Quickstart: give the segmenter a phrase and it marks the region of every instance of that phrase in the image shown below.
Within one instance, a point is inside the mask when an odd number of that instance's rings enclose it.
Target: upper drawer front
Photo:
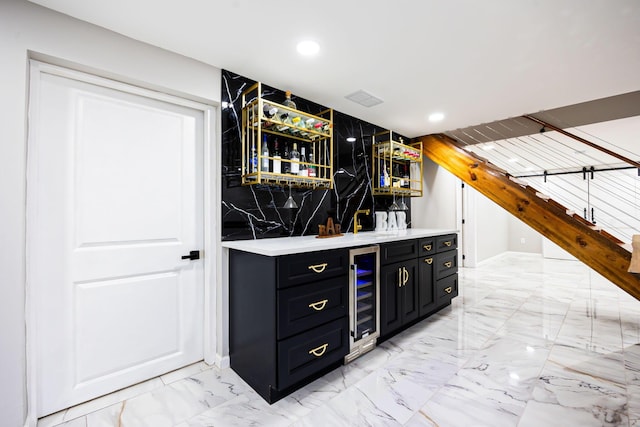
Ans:
[[[458,276],[459,275],[455,274],[440,280],[436,281],[436,295],[437,303],[440,304],[458,295]]]
[[[438,236],[436,239],[436,251],[441,252],[446,251],[457,248],[457,234],[449,234],[451,235]]]
[[[278,342],[278,384],[277,388],[281,390],[302,380],[324,368],[344,358],[349,349],[348,334],[348,317],[345,316],[332,322],[282,341]]]
[[[414,239],[412,240],[406,240],[389,243],[380,244],[381,251],[380,249],[381,264],[387,264],[418,257],[418,241]]]
[[[457,261],[457,250],[452,251],[440,253],[435,256],[435,280],[441,279],[457,272],[458,268]]]
[[[436,237],[429,237],[427,238],[423,238],[419,240],[419,250],[420,256],[425,256],[433,254],[436,252]]]
[[[348,250],[341,249],[335,250],[288,255],[279,257],[278,272],[278,287],[281,288],[302,284],[306,284],[311,282],[348,274]]]
[[[348,314],[348,278],[346,276],[328,279],[307,285],[292,287],[278,291],[278,298],[277,302],[278,308],[278,339],[282,339],[315,327]]]

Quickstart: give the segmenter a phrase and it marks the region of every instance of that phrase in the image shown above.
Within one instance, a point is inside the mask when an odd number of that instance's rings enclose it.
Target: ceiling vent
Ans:
[[[371,107],[382,103],[382,100],[363,90],[359,90],[345,97],[350,100],[366,107]]]

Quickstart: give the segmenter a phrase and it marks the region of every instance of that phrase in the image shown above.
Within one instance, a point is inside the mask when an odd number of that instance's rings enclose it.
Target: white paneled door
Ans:
[[[32,308],[35,313],[35,371],[37,415],[43,416],[203,359],[203,260],[182,259],[192,251],[201,251],[203,247],[203,112],[130,86],[73,73],[33,72],[30,101],[28,199],[28,278]]]

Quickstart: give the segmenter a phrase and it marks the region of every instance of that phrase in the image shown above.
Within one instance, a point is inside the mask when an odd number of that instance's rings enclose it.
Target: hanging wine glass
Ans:
[[[292,197],[291,192],[291,185],[289,185],[289,196],[284,205],[283,208],[290,209],[297,209],[298,207],[297,203],[295,201]]]

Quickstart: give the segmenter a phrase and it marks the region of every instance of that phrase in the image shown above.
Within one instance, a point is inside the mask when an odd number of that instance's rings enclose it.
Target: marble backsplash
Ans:
[[[298,205],[297,209],[282,208],[289,195],[289,189],[273,186],[257,185],[241,186],[241,126],[242,92],[256,82],[255,81],[223,69],[222,79],[222,240],[237,240],[318,234],[318,224],[326,223],[329,216],[341,225],[343,232],[353,232],[353,215],[357,209],[370,209],[371,215],[360,215],[363,230],[374,230],[374,211],[387,209],[393,201],[391,197],[372,196],[371,179],[371,153],[372,135],[385,129],[347,115],[334,110],[333,145],[333,168],[334,188],[330,190],[314,190],[292,189],[292,196]],[[299,110],[314,114],[329,108],[298,97],[293,93],[292,97]],[[263,97],[281,103],[285,96],[284,91],[263,84]],[[356,142],[348,142],[346,137],[356,137]],[[405,199],[405,203],[410,207],[410,200]]]

